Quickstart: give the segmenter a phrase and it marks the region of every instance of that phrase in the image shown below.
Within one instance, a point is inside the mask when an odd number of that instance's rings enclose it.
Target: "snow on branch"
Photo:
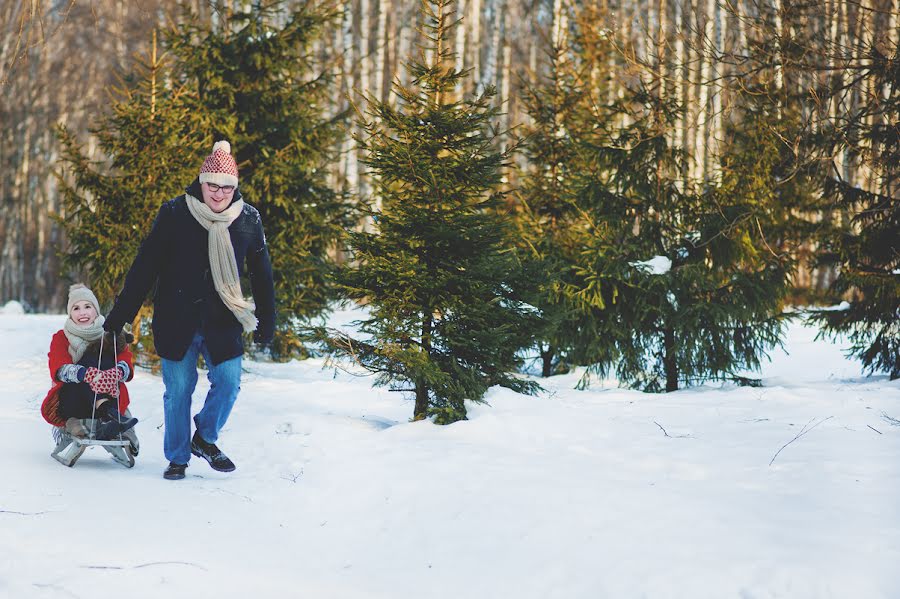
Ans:
[[[629,263],[631,266],[648,274],[659,275],[665,274],[670,271],[672,264],[672,260],[664,256],[657,255],[650,259],[645,261],[631,262]]]

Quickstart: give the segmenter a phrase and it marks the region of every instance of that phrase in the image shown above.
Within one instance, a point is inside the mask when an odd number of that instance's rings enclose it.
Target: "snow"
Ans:
[[[818,312],[833,311],[846,311],[851,308],[851,304],[846,301],[841,301],[840,303],[835,305],[823,307],[817,307],[812,310]]]
[[[579,371],[544,382],[548,393],[532,399],[496,387],[486,396],[490,405],[471,406],[470,420],[443,427],[408,420],[413,406],[398,394],[371,388],[372,377],[323,367],[322,359],[282,364],[246,362],[241,394],[219,444],[239,466],[233,474],[219,474],[194,458],[183,481],[163,480],[161,378],[142,370],[129,385],[143,450],[129,471],[94,447],[70,470],[50,459],[50,432],[37,411],[47,389],[46,356],[51,334],[61,327],[64,316],[0,314],[0,385],[10,391],[0,406],[0,448],[5,474],[0,496],[0,598],[308,597],[317,598],[773,598],[897,598],[900,594],[896,566],[900,561],[900,425],[900,381],[861,377],[859,364],[843,357],[844,345],[816,339],[816,330],[792,324],[786,346],[763,369],[764,388],[707,385],[662,396],[604,386],[575,391]],[[332,323],[351,322],[358,314],[343,312]],[[209,387],[202,378],[197,398]]]
[[[25,310],[23,306],[19,301],[12,300],[0,307],[0,314],[16,315],[20,315],[25,314]]]
[[[672,260],[664,256],[655,256],[647,261],[634,262],[628,263],[632,266],[649,274],[660,275],[668,273],[672,265]]]

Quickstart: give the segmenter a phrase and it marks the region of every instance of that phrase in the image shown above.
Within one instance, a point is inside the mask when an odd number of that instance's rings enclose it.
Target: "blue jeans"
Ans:
[[[210,443],[216,443],[220,431],[228,419],[240,389],[241,365],[241,355],[214,366],[202,335],[198,331],[181,361],[162,359],[162,372],[165,389],[164,396],[164,415],[165,419],[164,448],[165,457],[171,462],[187,464],[191,456],[190,445],[191,434],[190,417],[192,395],[198,380],[197,359],[202,354],[208,368],[207,377],[211,385],[202,410],[195,416],[194,421],[200,437]]]

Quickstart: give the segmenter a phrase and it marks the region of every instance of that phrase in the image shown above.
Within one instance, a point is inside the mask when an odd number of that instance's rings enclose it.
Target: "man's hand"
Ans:
[[[267,358],[271,358],[273,335],[262,335],[258,329],[253,335],[254,349],[255,354],[261,354]]]
[[[267,346],[272,344],[274,336],[273,334],[262,334],[260,330],[256,329],[253,333],[253,340],[255,344],[260,345],[265,345]]]
[[[103,325],[103,329],[107,332],[109,332],[116,336],[123,330],[124,323],[112,320],[107,317]]]

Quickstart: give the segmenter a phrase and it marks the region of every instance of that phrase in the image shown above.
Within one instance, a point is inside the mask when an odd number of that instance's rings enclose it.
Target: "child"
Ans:
[[[133,378],[133,358],[127,344],[132,341],[126,333],[120,333],[114,344],[112,335],[103,331],[104,318],[99,313],[99,304],[93,292],[80,283],[70,286],[67,308],[68,314],[64,328],[53,335],[48,356],[53,386],[42,404],[42,415],[52,425],[65,428],[71,436],[86,437],[88,433],[80,419],[97,418],[100,423],[95,432],[98,440],[110,440],[133,427],[138,419],[122,417],[130,401],[124,382]],[[100,358],[101,338],[103,354]]]

